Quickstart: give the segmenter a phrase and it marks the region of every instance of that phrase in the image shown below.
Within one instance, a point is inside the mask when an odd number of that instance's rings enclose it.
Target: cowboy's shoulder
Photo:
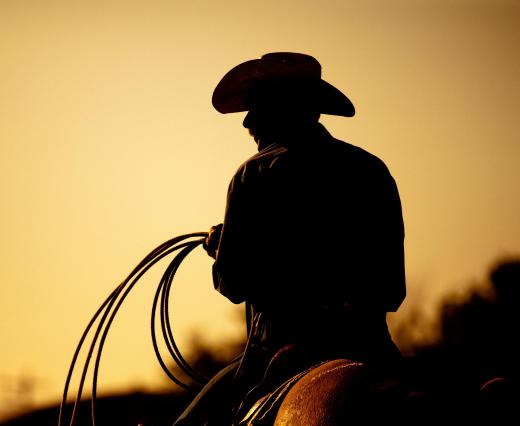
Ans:
[[[232,184],[244,184],[255,180],[268,173],[278,165],[283,162],[289,153],[288,148],[278,144],[273,143],[255,154],[240,165],[232,179]]]
[[[390,172],[384,161],[374,154],[360,147],[345,141],[333,138],[331,141],[331,145],[336,152],[337,158],[349,158],[358,165],[365,167],[374,171],[378,171],[386,173]]]

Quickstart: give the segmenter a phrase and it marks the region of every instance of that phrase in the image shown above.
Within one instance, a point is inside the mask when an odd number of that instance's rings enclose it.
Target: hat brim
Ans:
[[[213,92],[212,101],[213,106],[221,113],[232,113],[248,111],[247,99],[253,90],[257,89],[260,85],[273,80],[288,79],[309,79],[308,75],[298,67],[281,61],[264,58],[247,61],[238,65],[229,71],[220,81]],[[352,117],[355,113],[355,109],[352,103],[342,92],[326,81],[317,78],[312,82],[317,84],[317,89],[314,94],[316,105],[320,113],[325,114]]]

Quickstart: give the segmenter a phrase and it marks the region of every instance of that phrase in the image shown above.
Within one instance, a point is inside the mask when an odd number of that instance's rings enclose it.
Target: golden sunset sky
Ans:
[[[483,279],[489,266],[501,257],[520,253],[520,2],[516,0],[299,0],[229,1],[106,0],[100,1],[0,0],[0,291],[0,416],[17,407],[15,385],[23,377],[34,378],[33,404],[51,403],[59,397],[70,359],[84,326],[101,302],[150,250],[172,236],[206,229],[222,220],[227,186],[235,170],[257,148],[241,124],[245,114],[220,115],[211,105],[211,94],[219,79],[234,65],[272,51],[292,51],[312,54],[322,63],[324,78],[347,94],[358,109],[354,119],[323,116],[321,121],[336,137],[366,149],[385,161],[399,185],[405,221],[408,294],[403,313],[414,303],[425,311],[432,310],[440,297]],[[149,318],[153,295],[164,262],[131,294],[109,336],[100,374],[100,393],[156,385],[163,381],[149,338]],[[188,348],[195,333],[214,342],[243,332],[237,318],[242,312],[213,291],[210,260],[200,248],[187,259],[175,283],[173,299],[174,331],[182,348]]]

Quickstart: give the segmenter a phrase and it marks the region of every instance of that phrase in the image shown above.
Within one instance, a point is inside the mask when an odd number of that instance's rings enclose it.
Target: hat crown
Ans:
[[[315,58],[309,55],[299,53],[287,52],[273,52],[262,55],[261,59],[265,60],[266,59],[278,61],[296,68],[306,76],[308,77],[320,79],[321,77],[321,65]]]

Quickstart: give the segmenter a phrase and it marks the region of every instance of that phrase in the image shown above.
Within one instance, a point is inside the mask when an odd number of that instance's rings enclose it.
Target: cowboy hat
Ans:
[[[220,81],[213,92],[212,101],[213,106],[221,113],[230,113],[247,111],[251,108],[252,98],[255,93],[262,92],[276,93],[280,96],[291,94],[306,94],[307,100],[311,99],[314,106],[320,113],[350,117],[355,114],[355,108],[349,99],[340,91],[332,85],[321,79],[321,65],[314,57],[304,54],[288,52],[267,53],[260,58],[244,62],[231,69]]]

